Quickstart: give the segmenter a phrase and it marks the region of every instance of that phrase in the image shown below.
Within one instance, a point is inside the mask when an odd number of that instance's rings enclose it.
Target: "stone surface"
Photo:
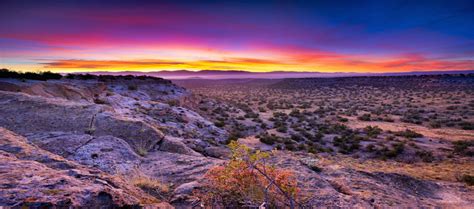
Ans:
[[[199,189],[204,174],[212,167],[224,163],[229,153],[224,143],[229,134],[195,112],[180,106],[180,102],[190,94],[186,90],[166,82],[142,81],[136,79],[108,81],[88,80],[64,80],[43,82],[33,81],[22,82],[9,80],[0,81],[0,128],[0,145],[0,206],[9,205],[37,207],[46,206],[100,207],[143,206],[151,208],[171,208],[167,203],[160,203],[159,197],[153,197],[130,183],[134,176],[143,176],[156,180],[170,187],[169,201],[186,209],[194,201],[193,190]],[[292,170],[301,184],[302,193],[308,197],[307,203],[313,207],[333,207],[380,208],[395,207],[412,208],[425,207],[468,208],[474,204],[473,190],[459,183],[420,179],[399,173],[362,171],[335,163],[325,167],[319,173],[301,161],[306,158],[331,157],[326,152],[326,156],[278,151],[271,160],[277,167]],[[266,149],[256,138],[243,141],[252,147]]]
[[[136,206],[157,202],[154,198],[145,194],[139,189],[129,184],[119,177],[109,175],[94,169],[90,169],[34,146],[28,144],[26,139],[0,127],[0,205],[9,206],[25,206],[86,207],[90,208]]]
[[[159,145],[158,150],[168,152],[181,154],[195,156],[202,156],[201,154],[193,150],[187,146],[181,141],[182,139],[170,136],[166,136]]]

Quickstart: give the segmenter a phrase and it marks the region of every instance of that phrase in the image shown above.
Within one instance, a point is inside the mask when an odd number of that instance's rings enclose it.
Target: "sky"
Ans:
[[[474,70],[474,0],[424,1],[379,1],[290,1],[116,1],[66,0],[60,1],[44,0],[38,1],[0,0],[0,67],[21,71],[83,72],[88,71],[143,71],[180,70],[240,70],[256,72],[283,71],[327,72],[398,72],[421,71]]]

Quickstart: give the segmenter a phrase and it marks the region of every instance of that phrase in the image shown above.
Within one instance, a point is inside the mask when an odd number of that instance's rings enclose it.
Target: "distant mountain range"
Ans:
[[[197,71],[180,70],[176,71],[167,71],[145,72],[124,71],[118,72],[96,71],[98,72],[88,72],[89,74],[100,75],[145,75],[157,77],[161,77],[167,79],[230,79],[247,78],[270,79],[293,78],[316,77],[341,77],[364,76],[393,76],[416,75],[425,75],[448,74],[465,74],[474,73],[474,70],[452,71],[418,71],[394,73],[371,73],[341,72],[328,73],[322,72],[295,72],[285,71],[263,72],[233,71],[227,71],[207,70]]]

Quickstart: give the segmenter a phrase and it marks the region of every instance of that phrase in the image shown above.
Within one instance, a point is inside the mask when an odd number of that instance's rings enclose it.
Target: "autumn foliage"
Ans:
[[[254,151],[244,145],[238,143],[234,141],[228,145],[230,146],[232,153],[231,159],[223,166],[217,166],[209,170],[205,176],[205,184],[204,191],[199,194],[203,202],[206,207],[224,207],[229,208],[240,207],[252,207],[265,206],[265,208],[293,208],[296,206],[299,192],[297,185],[296,179],[290,171],[273,167],[266,162],[271,153],[266,152]]]

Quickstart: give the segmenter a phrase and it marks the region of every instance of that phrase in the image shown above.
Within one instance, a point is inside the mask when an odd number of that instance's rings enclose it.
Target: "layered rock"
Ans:
[[[175,105],[188,94],[184,89],[168,83],[137,79],[133,80],[81,81],[67,80],[71,82],[57,81],[56,83],[38,82],[27,83],[4,82],[0,83],[0,89],[10,90],[15,92],[0,91],[0,101],[4,108],[0,109],[0,115],[5,116],[0,119],[0,125],[21,134],[26,134],[61,131],[77,134],[89,134],[95,136],[105,136],[109,135],[123,139],[140,155],[144,155],[159,144],[163,140],[165,135],[175,137],[174,144],[178,141],[184,143],[190,148],[205,155],[216,157],[216,150],[221,149],[228,136],[227,132],[215,126],[197,113]],[[42,91],[29,91],[28,89],[40,87],[49,89],[50,94],[46,94]],[[63,96],[70,94],[65,88],[84,96],[76,97]],[[134,90],[129,90],[132,85]],[[92,98],[88,98],[92,94]]]
[[[198,181],[208,169],[222,161],[204,156],[225,157],[226,147],[222,144],[227,137],[227,133],[192,111],[180,107],[170,101],[179,103],[179,99],[187,94],[183,89],[166,83],[155,84],[146,81],[112,81],[103,83],[96,81],[75,81],[67,82],[59,81],[55,83],[35,82],[0,84],[0,97],[0,116],[0,125],[26,137],[32,150],[39,150],[46,153],[54,153],[64,161],[78,163],[100,173],[104,172],[132,179],[138,176],[157,179],[174,188],[186,183]],[[43,197],[47,199],[37,199],[40,203],[57,205],[63,204],[53,199],[49,199],[39,192],[38,197]],[[101,205],[103,203],[81,200],[70,203],[75,206]],[[176,196],[173,200],[183,200],[183,195],[180,191]],[[114,203],[118,205],[136,205],[134,202]],[[78,192],[76,199],[91,195]],[[18,197],[15,201],[23,201],[29,194]],[[15,166],[11,175],[19,175]],[[136,204],[147,202],[148,200],[136,200]],[[62,184],[52,179],[50,184]],[[59,164],[66,168],[70,168],[69,164]],[[52,193],[59,193],[54,186]],[[142,191],[132,186],[132,190]],[[12,204],[1,200],[2,204]],[[41,174],[28,174],[33,177]],[[101,192],[101,199],[106,199]],[[129,85],[135,86],[131,91]],[[23,187],[35,186],[30,184]],[[92,183],[101,181],[96,179]],[[63,191],[61,186],[58,190]]]
[[[26,139],[3,128],[0,129],[0,205],[11,206],[21,206],[38,207],[42,206],[51,207],[89,207],[87,208],[138,206],[145,204],[151,204],[159,202],[154,198],[145,194],[139,189],[129,184],[121,178],[117,176],[112,176],[98,170],[88,168],[71,161],[67,160],[62,157],[43,150],[35,146],[28,144]]]

